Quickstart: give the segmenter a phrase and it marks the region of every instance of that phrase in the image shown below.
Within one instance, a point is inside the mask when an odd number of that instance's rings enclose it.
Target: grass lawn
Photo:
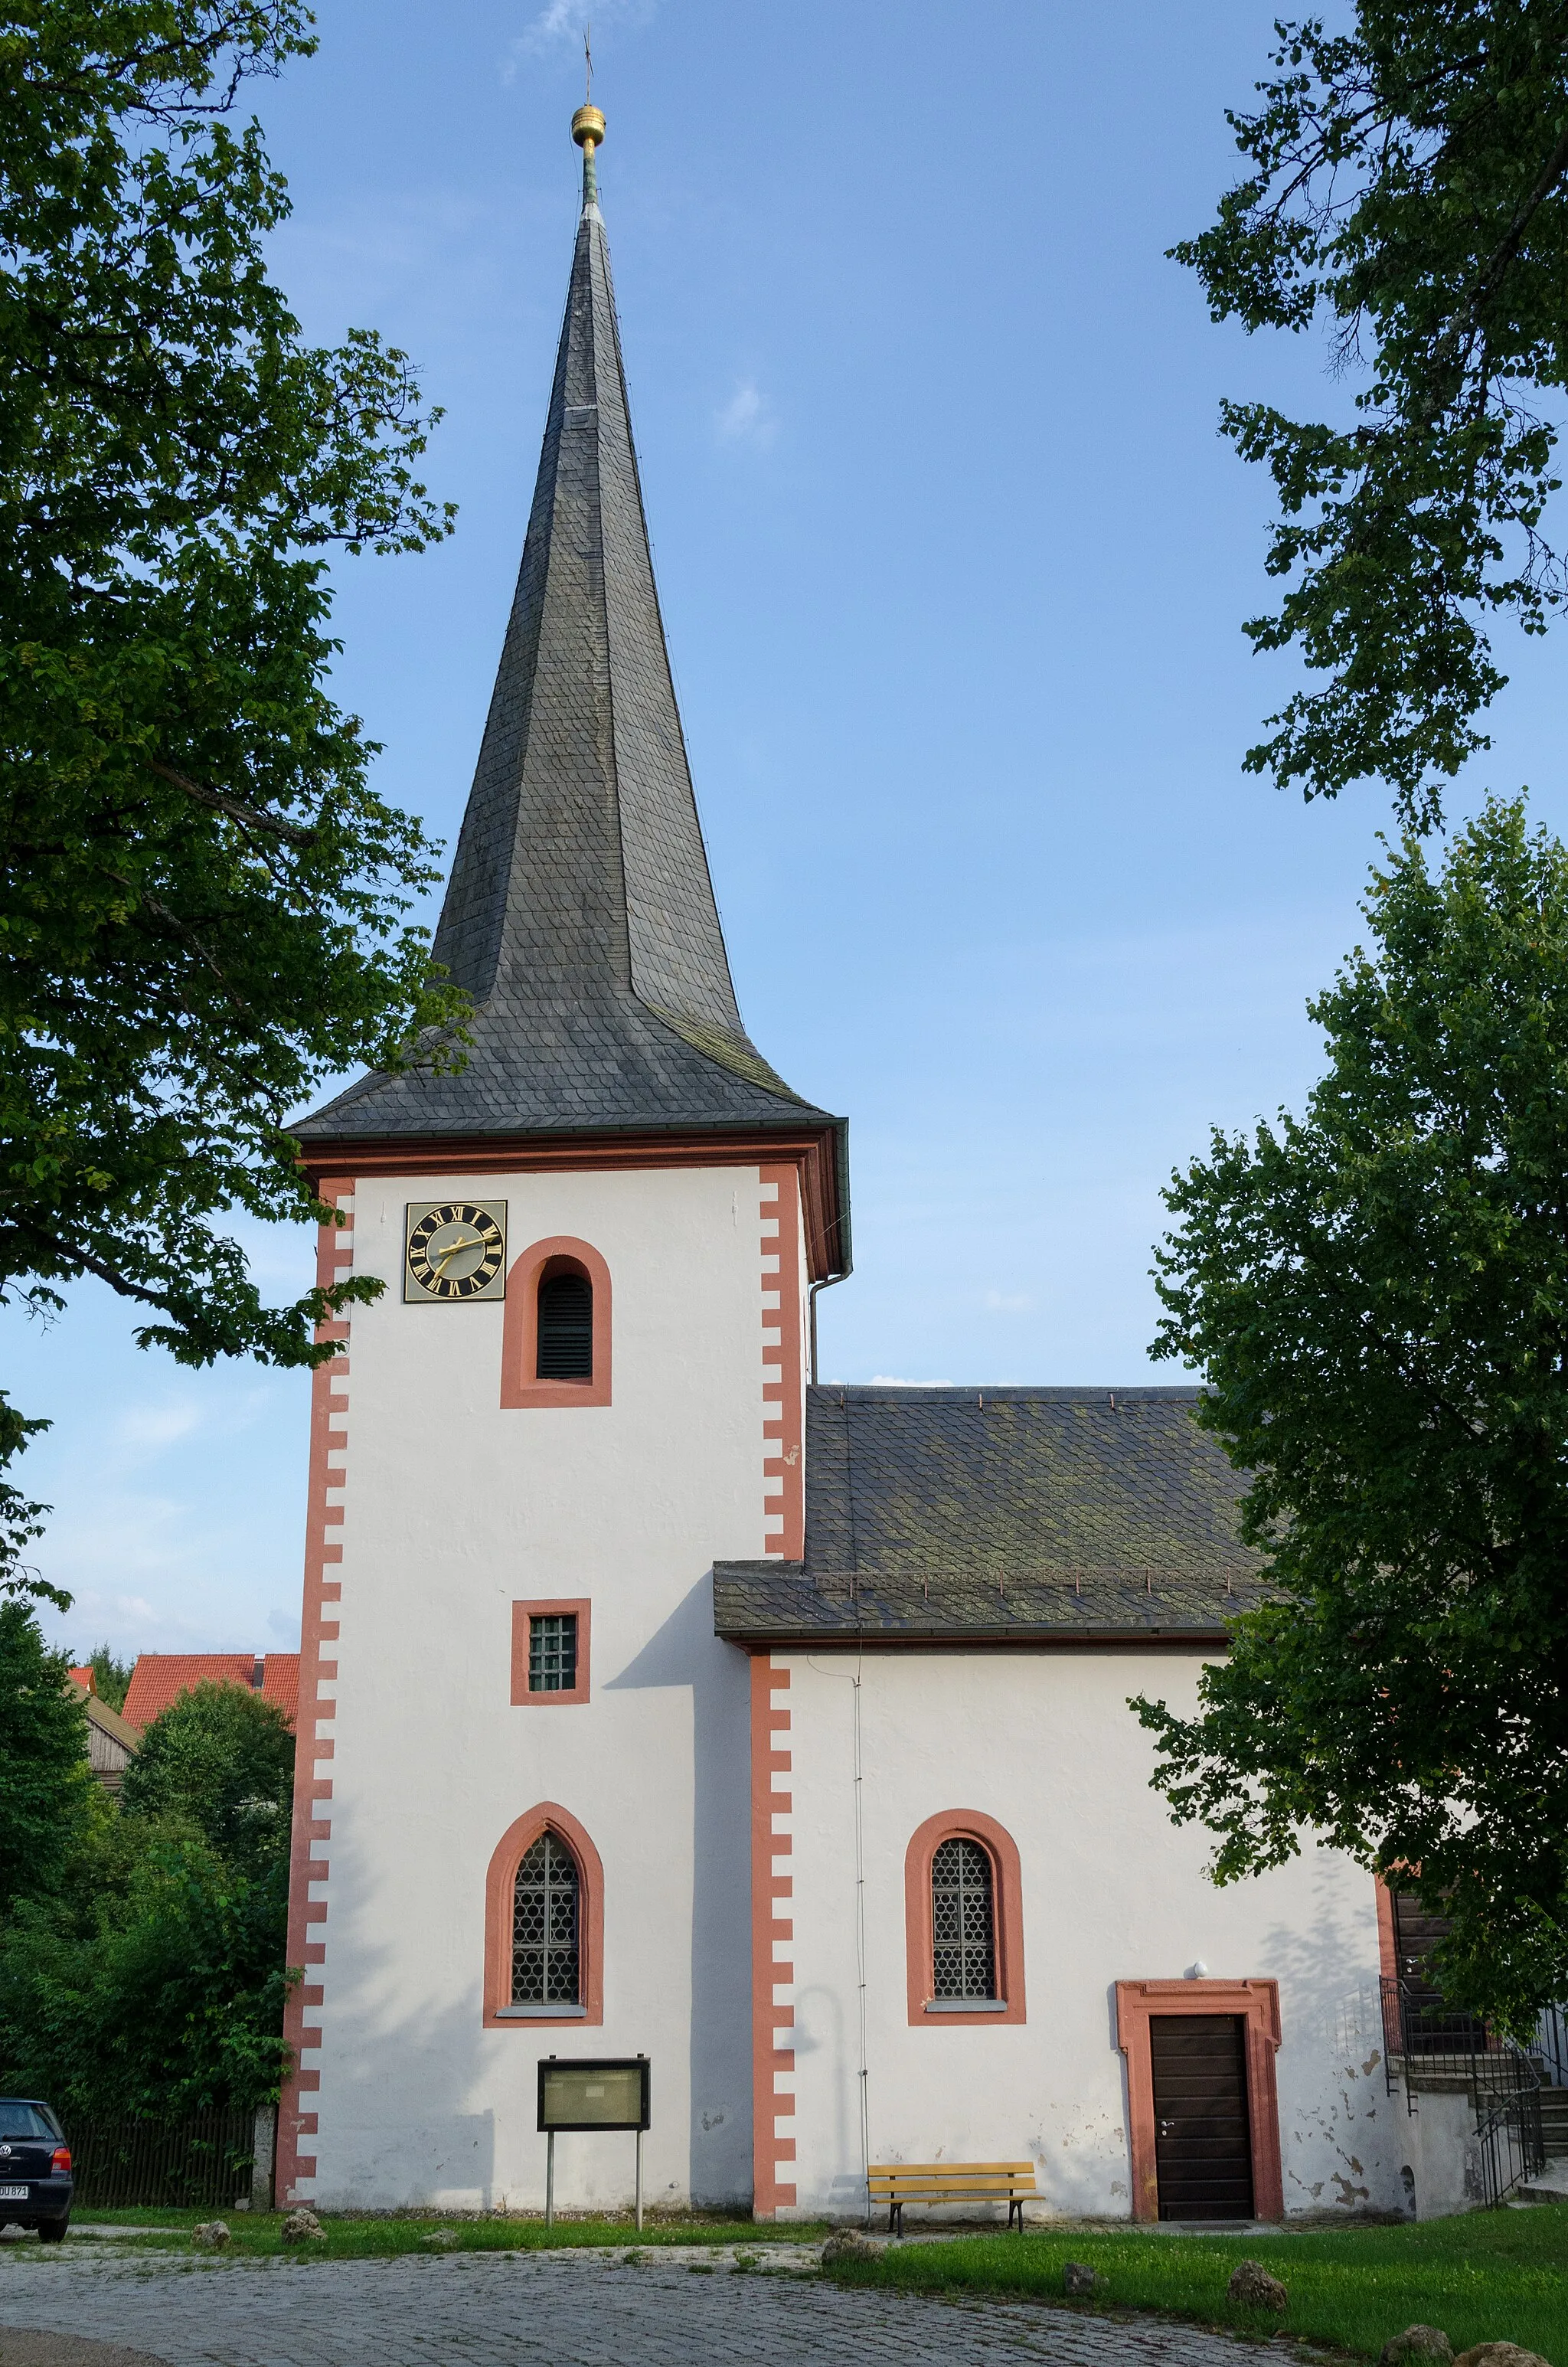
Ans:
[[[503,2252],[559,2247],[704,2245],[760,2247],[775,2242],[820,2242],[829,2231],[826,2225],[760,2225],[712,2215],[682,2216],[647,2212],[642,2235],[637,2235],[630,2214],[597,2218],[558,2218],[547,2231],[541,2217],[321,2214],[326,2241],[285,2248],[279,2237],[283,2214],[209,2210],[83,2210],[73,2214],[75,2227],[105,2225],[146,2229],[144,2237],[120,2239],[115,2248],[189,2251],[189,2230],[199,2222],[221,2217],[231,2231],[229,2259],[276,2256],[287,2250],[295,2259],[309,2260],[400,2256],[423,2250],[424,2237],[440,2229],[455,2236],[454,2250]]]
[[[1284,2331],[1354,2352],[1377,2354],[1388,2339],[1412,2322],[1437,2326],[1448,2334],[1456,2353],[1483,2340],[1507,2340],[1568,2367],[1568,2208],[1484,2211],[1424,2225],[1374,2225],[1232,2237],[1115,2230],[995,2235],[892,2248],[873,2264],[848,2265],[833,2273],[847,2282],[934,2293],[1030,2295],[1070,2307],[1164,2311],[1256,2333]],[[1232,2269],[1244,2257],[1255,2257],[1287,2285],[1291,2304],[1283,2321],[1231,2309],[1224,2295]],[[1105,2277],[1104,2288],[1087,2305],[1065,2302],[1062,2268],[1069,2259],[1091,2266]]]

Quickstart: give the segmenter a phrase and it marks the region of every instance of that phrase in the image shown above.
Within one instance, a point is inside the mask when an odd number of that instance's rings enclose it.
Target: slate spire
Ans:
[[[368,1076],[297,1129],[306,1141],[349,1137],[781,1125],[824,1117],[788,1089],[749,1041],[738,1009],[694,796],[653,575],[593,161],[604,118],[587,105],[571,127],[584,154],[582,209],[522,566],[476,770],[434,942],[434,956],[475,999],[474,1050],[460,1075]]]

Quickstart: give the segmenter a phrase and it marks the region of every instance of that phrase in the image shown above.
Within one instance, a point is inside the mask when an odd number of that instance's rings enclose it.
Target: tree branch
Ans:
[[[315,844],[319,833],[314,828],[290,823],[255,810],[228,794],[196,783],[159,759],[147,758],[148,768],[199,803],[219,811],[246,826],[304,848]]]

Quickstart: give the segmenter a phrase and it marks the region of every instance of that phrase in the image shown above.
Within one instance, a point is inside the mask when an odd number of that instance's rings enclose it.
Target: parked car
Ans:
[[[15,2224],[36,2228],[43,2242],[61,2242],[67,2232],[74,2191],[71,2153],[58,2118],[48,2105],[39,2101],[0,2097],[0,2225]]]

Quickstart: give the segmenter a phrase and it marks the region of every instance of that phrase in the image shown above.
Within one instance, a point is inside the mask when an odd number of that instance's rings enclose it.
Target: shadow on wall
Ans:
[[[333,2060],[319,2096],[301,2100],[319,2115],[319,2135],[300,2138],[300,2152],[318,2155],[325,2170],[304,2198],[328,2208],[392,2209],[413,2203],[437,2209],[539,2210],[544,2202],[546,2139],[536,2129],[536,2065],[542,2055],[584,2051],[575,2031],[556,2025],[532,2034],[484,2033],[481,2025],[484,1905],[481,1868],[467,1922],[445,1935],[465,1991],[455,2005],[423,2004],[392,2015],[383,2002],[401,1987],[401,1969],[389,1950],[359,1952],[354,1986],[341,1978],[328,1989],[333,2011],[368,2025],[352,2059]],[[563,2209],[619,2206],[631,2201],[634,2155],[630,2135],[574,2135],[558,2142],[557,2198]],[[357,1892],[367,1879],[362,1864],[333,1835],[332,1892]],[[326,1978],[332,1983],[332,1916],[328,1911]],[[478,2111],[455,2109],[478,2096],[487,2100]],[[388,2090],[396,2105],[389,2119]]]
[[[1286,2210],[1401,2210],[1403,2106],[1387,2093],[1372,1880],[1367,1874],[1365,1920],[1348,1913],[1343,1895],[1343,1867],[1320,1861],[1313,1872],[1314,1909],[1309,1924],[1276,1925],[1267,1934],[1263,1969],[1280,1982],[1282,2037],[1278,2070]],[[1315,2078],[1306,2067],[1314,2062],[1325,2067]]]
[[[699,2207],[750,2203],[752,2191],[751,2078],[750,1676],[747,1655],[714,1637],[711,1572],[701,1580],[623,1670],[606,1682],[605,1691],[686,1687],[692,1693],[694,1782],[693,1874],[690,1968],[692,2008],[689,2067],[691,2201]]]
[[[375,2033],[352,2062],[334,2061],[321,2096],[301,2101],[320,2116],[319,2138],[301,2137],[300,2151],[344,2166],[314,2188],[321,2203],[389,2207],[416,2196],[439,2207],[539,2208],[544,2196],[545,2139],[536,2130],[536,2061],[548,2053],[594,2051],[569,2028],[540,2029],[536,2039],[482,2032],[483,1868],[479,1869],[466,1920],[445,1937],[457,2005],[425,2004],[392,2016],[382,2001],[403,1992],[406,1975],[389,1949],[358,1955],[353,1996],[339,1982],[329,1992],[335,2013],[366,2015]],[[750,1914],[750,1684],[746,1657],[712,1636],[711,1580],[705,1576],[627,1667],[605,1683],[604,1690],[684,1686],[692,1693],[695,1784],[691,1965],[694,2002],[690,2069],[689,2183],[694,2204],[750,2203],[751,2186]],[[630,2135],[573,2135],[558,2146],[558,2191],[564,2208],[630,2201],[633,2152]],[[332,1898],[359,1894],[371,1878],[344,1839],[333,1836],[325,1977],[332,1981]],[[497,2162],[527,2165],[524,2190],[502,2183]],[[398,2096],[395,2121],[388,2131],[384,2091],[389,2083]],[[478,2094],[488,2099],[479,2112],[452,2109]]]

